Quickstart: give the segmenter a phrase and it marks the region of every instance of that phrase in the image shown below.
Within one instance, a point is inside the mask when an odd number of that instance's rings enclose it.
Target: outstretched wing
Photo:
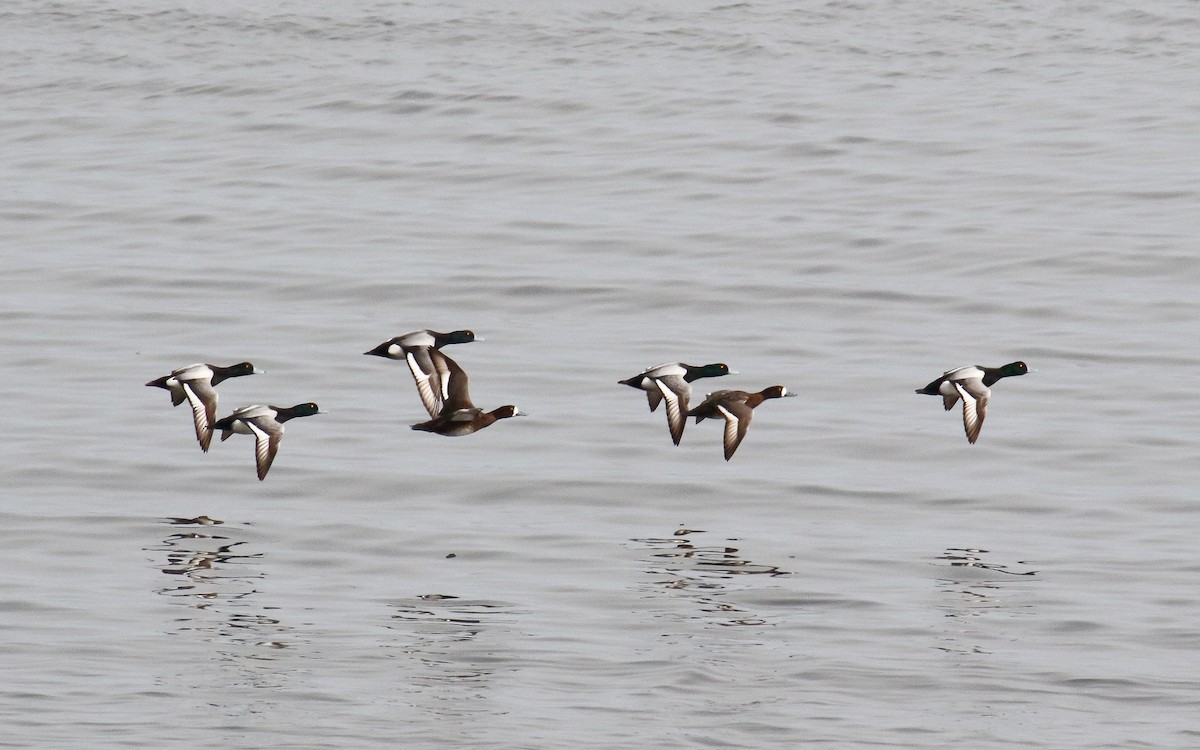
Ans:
[[[415,382],[419,395],[424,406],[431,417],[436,417],[441,411],[446,395],[442,376],[433,356],[437,350],[423,347],[406,352],[406,360]]]
[[[716,407],[725,419],[724,441],[724,456],[726,461],[730,460],[736,450],[744,438],[753,414],[753,409],[744,402],[738,402],[719,403]]]
[[[255,446],[256,456],[257,476],[260,481],[264,480],[275,458],[284,429],[282,425],[278,425],[278,429],[269,431],[265,429],[255,420],[246,420],[245,423],[254,434],[256,442]]]
[[[464,370],[452,359],[440,351],[432,350],[431,355],[435,368],[438,372],[444,394],[442,408],[442,412],[451,412],[463,409],[475,409],[469,394],[469,379]]]
[[[205,380],[181,381],[181,388],[192,410],[196,435],[202,451],[207,452],[210,446],[213,432],[211,425],[216,421],[215,413],[218,397],[216,390]]]
[[[964,429],[969,443],[974,444],[978,438],[986,413],[986,407],[988,399],[985,388],[983,394],[978,398],[963,383],[955,382],[955,387],[963,401],[963,417]]]
[[[666,406],[667,419],[670,432],[675,446],[680,443],[685,426],[691,392],[691,386],[679,375],[667,375],[653,380],[662,396]]]

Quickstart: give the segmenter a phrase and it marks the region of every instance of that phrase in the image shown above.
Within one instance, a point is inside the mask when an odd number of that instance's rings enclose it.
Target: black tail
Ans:
[[[917,389],[914,393],[929,395],[942,395],[939,389],[944,379],[940,378],[930,383],[922,389]]]

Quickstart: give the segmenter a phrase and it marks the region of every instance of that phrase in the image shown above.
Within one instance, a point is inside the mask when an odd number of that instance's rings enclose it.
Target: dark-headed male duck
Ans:
[[[949,411],[961,397],[963,404],[963,423],[968,442],[974,444],[978,438],[991,394],[990,387],[1002,378],[1024,375],[1029,371],[1025,362],[1017,361],[995,368],[979,366],[964,366],[945,372],[942,376],[915,392],[919,394],[943,396],[945,410]]]
[[[661,364],[647,369],[643,372],[617,383],[646,391],[651,413],[655,411],[661,402],[665,399],[668,426],[674,444],[679,445],[683,433],[691,395],[691,382],[700,378],[724,376],[733,373],[726,364],[718,363],[696,366],[676,362]]]
[[[221,440],[224,441],[234,433],[254,435],[256,440],[255,448],[258,480],[264,480],[273,462],[285,429],[283,423],[294,418],[308,416],[321,413],[316,403],[308,402],[289,407],[256,404],[243,407],[236,410],[230,415],[214,423],[212,428],[221,430]]]
[[[439,364],[433,354],[445,345],[484,341],[469,330],[460,330],[444,333],[424,329],[406,333],[386,341],[364,354],[406,361],[414,379],[422,402],[431,417],[437,417],[449,393],[444,370],[439,369]]]
[[[189,365],[175,370],[170,374],[149,382],[145,385],[166,389],[170,392],[173,406],[177,406],[187,399],[192,410],[196,436],[202,450],[206,453],[210,446],[218,396],[214,386],[229,378],[261,373],[248,361],[226,367],[200,363]]]

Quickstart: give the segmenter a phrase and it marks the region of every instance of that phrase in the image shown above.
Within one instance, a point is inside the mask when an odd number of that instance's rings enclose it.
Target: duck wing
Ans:
[[[662,394],[659,389],[657,380],[651,379],[650,380],[652,387],[646,390],[650,411],[655,412],[662,401]]]
[[[728,392],[723,390],[708,394],[704,400],[697,406],[689,410],[686,415],[695,417],[697,424],[707,418],[716,418],[723,415],[717,410],[717,406]]]
[[[213,423],[212,428],[221,430],[221,441],[225,441],[236,432],[245,432],[237,429],[238,422],[245,423],[248,431],[250,420],[261,417],[267,417],[273,421],[276,412],[268,406],[259,404],[253,404],[236,409],[232,414]]]
[[[658,380],[677,378],[688,388],[688,393],[690,398],[690,386],[682,378],[688,372],[679,363],[669,362],[647,368],[641,375],[642,380],[639,386],[646,390],[650,411],[655,412],[662,401],[662,392],[658,384]],[[672,383],[670,387],[678,392],[678,388]],[[668,380],[669,384],[674,381]],[[683,411],[686,413],[686,406]]]
[[[955,382],[954,384],[963,402],[963,417],[964,429],[969,443],[974,444],[978,438],[986,413],[986,408],[988,400],[988,393],[986,387],[981,394],[977,390],[968,388],[966,383]]]
[[[215,414],[218,396],[216,391],[207,380],[185,380],[180,382],[181,389],[192,410],[196,435],[198,441],[203,452],[208,452],[211,442],[213,431],[211,426],[216,420]]]
[[[671,436],[675,445],[680,443],[686,422],[691,392],[691,387],[681,376],[673,374],[653,379],[666,404],[667,420]]]
[[[725,426],[723,443],[725,460],[729,461],[744,438],[753,414],[753,409],[744,402],[740,401],[732,402],[717,403],[717,409],[725,419]]]
[[[435,361],[434,355],[436,350],[426,347],[419,347],[406,351],[405,358],[411,372],[423,405],[431,417],[436,417],[440,412],[446,396],[442,374],[442,370]]]
[[[954,387],[954,392],[951,394],[943,394],[943,401],[945,410],[948,411],[952,409],[959,399],[958,389]]]
[[[977,401],[981,400],[986,401],[990,396],[990,391],[983,381],[983,372],[976,367],[962,367],[947,373],[941,392],[944,398],[944,405],[948,412],[958,400],[960,391],[968,392]]]
[[[255,445],[257,474],[259,481],[264,480],[275,458],[284,430],[284,426],[272,420],[268,421],[261,418],[245,420],[245,423],[254,435],[256,443]]]
[[[469,379],[466,373],[453,359],[439,351],[433,350],[431,354],[435,369],[439,374],[443,396],[440,413],[453,412],[464,409],[475,409],[469,394]]]

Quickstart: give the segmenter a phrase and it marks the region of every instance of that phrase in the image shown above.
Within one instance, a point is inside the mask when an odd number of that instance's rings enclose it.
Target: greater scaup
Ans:
[[[1024,375],[1029,371],[1025,362],[1017,361],[995,368],[979,366],[964,366],[945,372],[942,376],[914,392],[921,394],[943,396],[945,410],[949,411],[961,397],[963,404],[963,419],[964,429],[969,443],[974,444],[978,438],[985,416],[990,393],[990,387],[1002,378]]]
[[[691,382],[701,378],[722,376],[731,374],[729,367],[722,363],[718,363],[696,366],[676,362],[661,364],[650,368],[639,374],[617,382],[631,387],[644,390],[647,394],[650,411],[654,412],[665,398],[667,406],[667,418],[670,434],[675,445],[679,445],[684,429],[691,393]]]
[[[159,387],[170,391],[173,407],[187,400],[192,408],[196,437],[203,451],[207,452],[211,443],[212,429],[218,397],[214,386],[228,378],[261,373],[249,361],[225,367],[201,363],[193,364],[174,370],[171,374],[146,383],[147,386]]]

